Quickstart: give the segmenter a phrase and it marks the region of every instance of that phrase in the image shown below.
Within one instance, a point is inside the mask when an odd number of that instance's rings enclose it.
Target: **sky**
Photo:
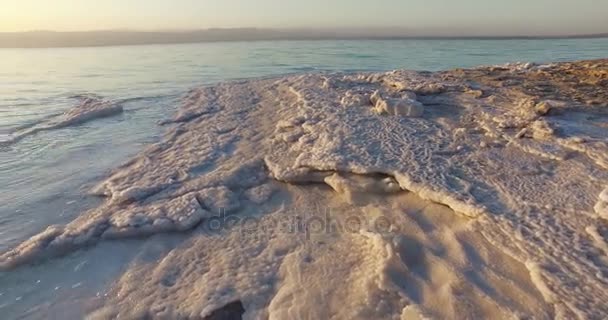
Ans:
[[[172,30],[246,27],[269,28],[403,28],[419,34],[496,35],[542,35],[604,33],[608,31],[608,0],[0,0],[0,32],[30,31],[34,30],[79,31],[124,29],[135,30]]]

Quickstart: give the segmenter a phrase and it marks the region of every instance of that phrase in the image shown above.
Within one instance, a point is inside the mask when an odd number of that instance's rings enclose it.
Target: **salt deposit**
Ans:
[[[157,260],[131,266],[115,285],[103,307],[91,314],[91,318],[203,318],[231,309],[242,312],[245,319],[333,318],[337,319],[406,318],[527,318],[598,319],[608,317],[608,262],[596,256],[605,249],[606,234],[598,216],[607,218],[608,179],[607,110],[591,109],[568,95],[547,97],[507,83],[518,76],[533,85],[535,72],[558,74],[570,64],[545,66],[518,65],[434,73],[405,71],[369,74],[308,74],[228,83],[194,90],[186,96],[164,139],[116,170],[91,192],[108,198],[106,202],[66,226],[53,226],[0,256],[0,265],[4,270],[54,257],[104,240],[192,230],[188,241],[161,254]],[[222,226],[221,221],[229,218],[234,223]],[[330,220],[342,228],[327,227]],[[103,112],[91,111],[84,119]]]
[[[608,220],[608,187],[599,195],[598,200],[594,208],[597,214],[601,217]]]

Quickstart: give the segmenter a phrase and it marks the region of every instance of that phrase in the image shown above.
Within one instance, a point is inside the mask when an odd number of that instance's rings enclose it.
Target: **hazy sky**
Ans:
[[[61,31],[117,29],[157,30],[162,29],[193,29],[217,27],[327,28],[346,27],[391,27],[408,28],[424,32],[499,34],[537,34],[592,33],[608,32],[608,0],[0,0],[0,31],[56,30]]]

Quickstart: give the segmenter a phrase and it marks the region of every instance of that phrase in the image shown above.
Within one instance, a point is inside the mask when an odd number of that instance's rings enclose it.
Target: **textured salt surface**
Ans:
[[[603,218],[608,220],[608,187],[599,195],[597,204],[595,206],[595,210],[599,216]]]
[[[22,128],[0,141],[0,146],[13,144],[27,137],[43,131],[53,130],[82,124],[96,119],[114,116],[123,112],[123,108],[121,105],[111,101],[107,101],[95,96],[84,96],[82,97],[74,97],[81,100],[79,104],[60,115],[44,119],[40,122]]]
[[[605,226],[607,195],[608,113],[567,99],[559,100],[524,93],[506,82],[499,86],[461,79],[458,72],[435,73],[399,71],[374,74],[295,75],[288,77],[227,83],[194,90],[185,98],[164,139],[118,169],[92,192],[107,197],[107,201],[66,226],[54,226],[0,256],[0,266],[6,270],[105,240],[195,229],[191,239],[152,263],[132,266],[120,280],[106,306],[90,316],[101,319],[116,317],[205,317],[238,300],[243,304],[246,318],[288,319],[297,317],[355,319],[412,317],[463,318],[469,317],[604,318],[608,315],[608,269]],[[348,232],[282,232],[276,223],[305,214],[322,219],[325,213],[344,225],[353,217],[372,222]],[[203,228],[219,214],[253,218],[258,228],[228,227],[218,232]],[[516,64],[477,71],[523,75],[559,67]]]

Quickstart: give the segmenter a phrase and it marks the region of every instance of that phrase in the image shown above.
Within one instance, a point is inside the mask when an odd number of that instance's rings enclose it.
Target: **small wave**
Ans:
[[[476,52],[478,53],[471,53],[467,54],[470,56],[479,57],[486,57],[494,55],[491,53],[482,53]]]
[[[11,136],[7,134],[0,134],[0,145],[2,145],[2,144],[11,140]]]
[[[370,54],[354,53],[346,53],[344,54],[337,54],[334,56],[341,57],[351,58],[362,59],[368,59],[375,58],[378,56]]]
[[[78,94],[73,94],[68,96],[67,98],[69,99],[73,99],[77,100],[82,101],[89,99],[95,99],[102,100],[103,98],[102,96],[92,93],[76,93]]]
[[[120,99],[115,101],[117,103],[127,103],[143,101],[152,101],[167,98],[172,96],[170,95],[158,95],[154,96],[144,96],[132,97]]]
[[[315,71],[318,69],[314,67],[295,67],[291,69],[295,71],[296,72],[308,72]]]
[[[6,146],[11,145],[27,137],[43,131],[48,131],[78,125],[97,119],[113,116],[124,112],[122,105],[119,103],[102,99],[97,96],[88,96],[78,95],[72,97],[81,101],[78,105],[62,114],[51,116],[36,122],[24,125],[6,139],[0,140],[0,146]]]
[[[49,120],[59,116],[62,114],[60,113],[53,113],[55,114],[46,115],[42,117],[29,122],[17,126],[11,131],[16,132],[17,132],[29,129],[35,127],[44,123]]]

